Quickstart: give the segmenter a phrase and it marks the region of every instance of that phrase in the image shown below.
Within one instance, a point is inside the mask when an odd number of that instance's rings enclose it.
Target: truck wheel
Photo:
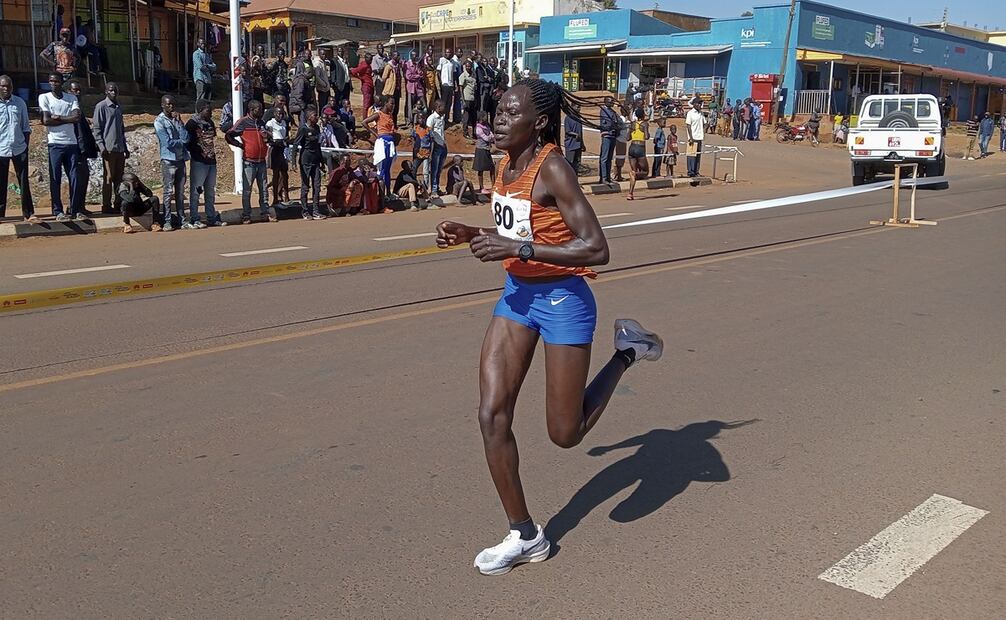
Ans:
[[[879,123],[879,128],[890,128],[894,129],[903,128],[918,128],[918,121],[910,114],[903,111],[894,111],[881,119]]]
[[[860,186],[864,184],[864,176],[860,175],[858,176],[854,175],[852,178],[852,182],[853,186]]]

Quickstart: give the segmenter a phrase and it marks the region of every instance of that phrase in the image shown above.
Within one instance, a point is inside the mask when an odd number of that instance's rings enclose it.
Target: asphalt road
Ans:
[[[0,535],[5,544],[0,569],[3,617],[76,618],[468,618],[472,617],[625,618],[997,618],[1006,607],[1003,479],[1006,358],[1003,177],[992,167],[959,172],[949,192],[920,191],[920,212],[940,225],[912,230],[871,227],[867,221],[885,215],[890,192],[708,219],[610,230],[613,261],[593,286],[600,310],[595,367],[607,360],[613,318],[629,315],[665,335],[665,360],[631,369],[599,424],[580,447],[565,451],[550,444],[543,421],[543,365],[538,358],[524,386],[515,426],[532,515],[547,526],[557,551],[551,559],[496,578],[480,577],[470,565],[475,552],[500,540],[506,524],[486,468],[476,419],[478,350],[501,277],[498,265],[480,265],[465,250],[267,281],[3,316],[0,322],[8,353],[0,364]],[[876,577],[901,583],[879,599],[817,577],[936,494],[988,512],[939,551],[937,526],[916,525],[906,555],[934,554],[908,578],[903,567]],[[778,188],[757,185],[634,202],[597,199],[599,213],[633,212],[612,222],[786,193]],[[365,218],[338,242],[348,255],[382,248],[369,226],[413,227],[403,216]],[[256,226],[225,232],[249,246]],[[79,249],[74,261],[96,261],[107,251]],[[179,258],[195,254],[205,236],[175,251]],[[17,251],[18,268],[34,269],[29,253]],[[434,214],[417,214],[418,231],[435,221]],[[387,249],[430,244],[414,237]],[[142,273],[171,273],[162,260]],[[4,286],[15,284],[5,264]]]

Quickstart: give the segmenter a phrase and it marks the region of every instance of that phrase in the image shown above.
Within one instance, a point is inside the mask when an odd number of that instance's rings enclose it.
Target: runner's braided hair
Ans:
[[[574,118],[582,124],[595,129],[600,129],[599,124],[584,118],[577,108],[584,105],[589,106],[597,104],[588,100],[575,96],[564,89],[557,83],[537,78],[527,78],[516,82],[513,87],[524,86],[530,91],[533,104],[537,113],[548,116],[548,122],[540,135],[540,141],[544,144],[552,143],[561,146],[562,114]]]

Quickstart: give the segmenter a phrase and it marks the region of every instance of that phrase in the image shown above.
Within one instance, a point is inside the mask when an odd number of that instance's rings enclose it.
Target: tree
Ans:
[[[617,0],[603,0],[603,10],[613,10],[618,8],[617,4]]]
[[[752,11],[748,10],[746,11],[744,11],[741,15],[741,17],[751,17],[755,14]]]

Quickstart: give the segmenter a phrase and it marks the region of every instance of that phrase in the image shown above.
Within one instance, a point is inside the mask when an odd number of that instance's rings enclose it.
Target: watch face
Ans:
[[[525,244],[520,247],[519,253],[519,257],[525,261],[529,259],[533,256],[533,247],[529,244]]]

